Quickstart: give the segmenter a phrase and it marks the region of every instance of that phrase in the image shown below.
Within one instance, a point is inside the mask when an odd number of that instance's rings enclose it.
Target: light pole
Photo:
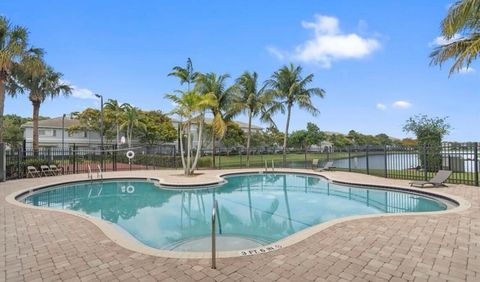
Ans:
[[[65,150],[64,145],[65,141],[64,137],[65,131],[65,120],[66,114],[63,114],[62,119],[62,167],[66,166],[65,165],[64,160]]]
[[[103,153],[104,149],[104,123],[103,100],[103,96],[99,94],[95,94],[95,96],[101,100],[101,109],[100,124],[100,128],[101,146],[101,165],[103,171],[104,169]]]

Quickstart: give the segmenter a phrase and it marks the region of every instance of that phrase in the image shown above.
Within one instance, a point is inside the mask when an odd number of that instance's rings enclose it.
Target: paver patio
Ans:
[[[480,281],[480,188],[460,185],[451,185],[447,188],[435,188],[435,190],[463,197],[471,203],[471,207],[464,211],[440,215],[421,215],[359,219],[336,224],[294,245],[269,253],[251,256],[219,259],[216,270],[210,269],[210,261],[206,259],[174,259],[150,256],[124,249],[111,240],[95,225],[83,218],[58,212],[45,211],[19,207],[6,202],[5,197],[13,192],[38,185],[67,180],[86,179],[86,175],[70,175],[37,179],[27,179],[0,183],[0,280],[13,281],[160,281]],[[358,174],[339,172],[322,173],[332,179],[363,183],[393,185],[400,187],[408,187],[407,181],[386,179]],[[166,178],[173,174],[179,175],[180,171],[134,171],[136,172],[106,173],[105,177],[113,175],[146,176]],[[195,181],[208,181],[220,171],[202,171],[203,175],[195,177]],[[192,178],[182,180],[176,175],[172,181],[192,182]]]

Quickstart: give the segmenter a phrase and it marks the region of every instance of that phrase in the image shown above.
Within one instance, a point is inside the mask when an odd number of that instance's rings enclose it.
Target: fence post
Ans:
[[[76,145],[74,142],[73,147],[73,171],[72,169],[73,174],[76,174]]]
[[[424,144],[422,145],[423,149],[424,161],[422,165],[423,165],[424,171],[424,181],[427,181],[428,179],[428,173],[427,156],[427,151],[426,144]]]
[[[479,165],[478,150],[479,144],[480,143],[476,142],[474,144],[474,173],[475,181],[474,179],[475,185],[475,186],[479,186]]]
[[[175,169],[178,169],[178,166],[176,156],[176,146],[173,151],[173,155],[174,159],[173,157]]]
[[[351,147],[349,146],[347,147],[348,153],[348,171],[351,172]]]
[[[388,178],[388,174],[387,161],[387,145],[384,145],[384,164],[385,168],[384,173],[385,178]]]
[[[0,182],[2,182],[6,181],[6,148],[5,143],[0,143]]]
[[[366,157],[366,167],[367,175],[371,174],[370,173],[369,168],[369,147],[370,146],[366,145],[366,153],[365,151]]]

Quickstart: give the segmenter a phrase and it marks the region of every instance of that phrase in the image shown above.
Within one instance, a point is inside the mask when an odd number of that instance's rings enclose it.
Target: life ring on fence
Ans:
[[[128,159],[133,159],[135,157],[135,153],[134,152],[130,150],[131,151],[127,151],[126,156]]]

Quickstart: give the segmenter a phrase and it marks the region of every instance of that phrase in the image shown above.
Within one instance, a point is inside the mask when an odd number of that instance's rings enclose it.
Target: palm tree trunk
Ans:
[[[250,164],[249,162],[250,156],[250,149],[251,131],[251,126],[252,116],[252,112],[253,111],[249,110],[248,131],[247,134],[247,141],[246,164],[248,168]]]
[[[191,124],[189,120],[188,124],[187,135],[187,157],[186,174],[188,175],[190,171],[191,157]]]
[[[3,122],[4,116],[3,118],[4,113],[5,93],[5,88],[6,74],[3,70],[1,73],[0,71],[0,130],[0,142],[4,141],[3,140]]]
[[[179,133],[179,139],[181,154],[182,166],[184,170],[184,173],[187,174],[185,160],[184,152],[183,141],[183,125],[181,124],[178,131]]]
[[[118,148],[120,136],[119,129],[119,124],[117,120],[116,123],[116,144]]]
[[[215,152],[216,148],[216,139],[215,130],[212,126],[212,167],[215,168],[216,168]]]
[[[285,131],[283,149],[283,160],[284,168],[286,165],[286,160],[287,148],[288,136],[289,126],[291,115],[291,109],[292,105],[290,104],[288,104],[287,115],[286,127]]]
[[[203,131],[204,119],[203,114],[200,121],[200,126],[198,138],[197,149],[196,154],[192,167],[190,174],[193,174],[195,169],[196,169],[197,163],[200,156],[200,152],[202,147],[202,135]]]
[[[35,157],[36,156],[38,155],[39,147],[39,115],[40,103],[41,102],[33,100],[35,101],[32,101],[33,111],[32,122],[33,120],[33,136],[32,145]]]

